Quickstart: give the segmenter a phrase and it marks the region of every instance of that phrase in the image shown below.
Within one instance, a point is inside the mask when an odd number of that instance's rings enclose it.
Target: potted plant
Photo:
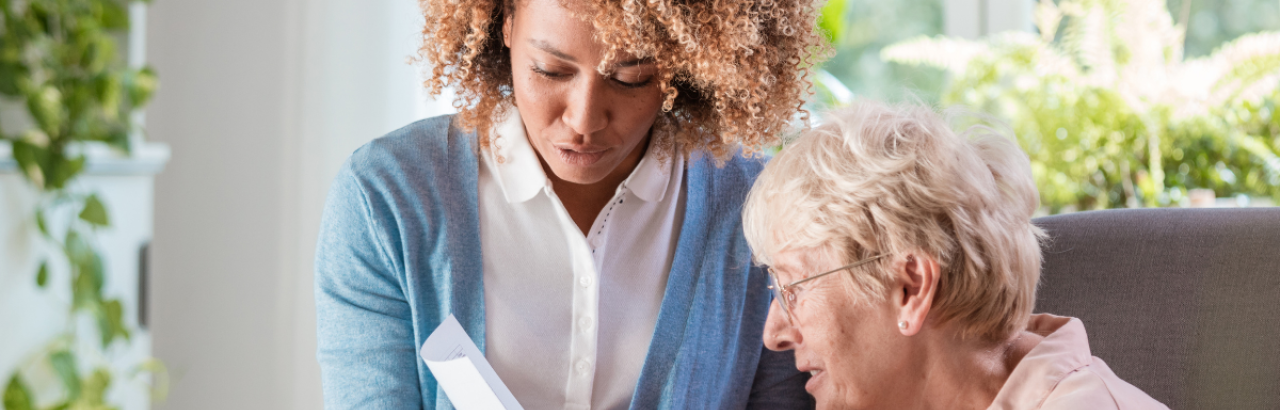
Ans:
[[[3,378],[3,405],[8,410],[85,408],[90,409],[117,408],[106,399],[113,382],[134,377],[106,365],[111,356],[130,343],[135,330],[128,327],[123,301],[104,292],[107,270],[96,236],[113,222],[101,195],[76,182],[86,168],[86,153],[105,145],[118,156],[127,156],[135,144],[138,127],[134,112],[145,105],[158,84],[151,68],[127,65],[121,55],[118,39],[130,28],[130,0],[0,0],[0,100],[0,145],[7,145],[12,161],[37,195],[35,210],[17,217],[30,218],[45,247],[54,251],[37,257],[42,261],[30,273],[30,280],[47,292],[54,282],[68,287],[64,329],[31,354],[22,366]],[[164,369],[157,360],[140,360],[131,372],[156,373]]]

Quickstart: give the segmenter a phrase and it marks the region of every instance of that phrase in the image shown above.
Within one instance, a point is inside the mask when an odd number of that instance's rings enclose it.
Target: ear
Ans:
[[[514,18],[513,13],[508,13],[504,15],[502,33],[504,46],[510,48],[512,30]]]
[[[917,252],[907,253],[905,260],[894,264],[897,281],[894,289],[895,293],[894,301],[898,310],[898,321],[899,331],[906,336],[911,336],[920,332],[931,308],[937,289],[940,277],[940,269],[938,263],[930,256]]]

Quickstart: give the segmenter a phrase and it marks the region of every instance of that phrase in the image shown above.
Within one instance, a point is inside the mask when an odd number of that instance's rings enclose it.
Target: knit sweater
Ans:
[[[452,313],[483,352],[485,345],[485,310],[478,198],[479,159],[475,135],[457,129],[450,115],[418,121],[358,148],[337,175],[326,203],[317,246],[315,286],[318,321],[318,351],[326,408],[453,409],[417,351],[430,333]],[[741,209],[750,185],[763,167],[763,161],[737,156],[718,168],[713,159],[695,153],[686,170],[686,210],[652,341],[631,403],[632,409],[671,409],[812,408],[812,399],[802,390],[808,376],[797,371],[791,353],[764,350],[761,337],[770,302],[766,273],[751,264],[750,251],[742,234]]]

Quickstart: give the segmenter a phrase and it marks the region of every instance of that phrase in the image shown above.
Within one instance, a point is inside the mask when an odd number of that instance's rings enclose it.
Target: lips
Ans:
[[[806,366],[797,369],[803,372],[807,372],[810,374],[810,378],[804,388],[811,394],[815,394],[816,391],[825,378],[825,373],[822,369],[812,368]]]
[[[555,146],[556,150],[562,161],[568,164],[578,166],[589,166],[594,164],[604,157],[608,149],[606,148],[581,147],[565,146]]]
[[[805,390],[811,394],[816,396],[818,389],[825,378],[825,373],[820,370],[814,370],[810,372],[811,376],[805,386]]]

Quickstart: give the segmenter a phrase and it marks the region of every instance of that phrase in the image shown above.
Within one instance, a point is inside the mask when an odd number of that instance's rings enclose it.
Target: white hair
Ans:
[[[1033,181],[1028,156],[1008,137],[991,127],[974,126],[957,135],[944,117],[930,107],[860,102],[826,114],[824,124],[803,134],[771,160],[753,186],[744,208],[744,231],[758,263],[771,264],[773,254],[790,249],[832,252],[846,263],[880,254],[924,253],[936,259],[942,273],[930,316],[942,323],[957,321],[964,335],[999,340],[1024,327],[1033,309],[1041,262],[1040,240],[1045,234],[1029,221],[1038,206],[1038,193]],[[887,295],[892,257],[852,271],[852,288],[859,300],[879,300]]]

